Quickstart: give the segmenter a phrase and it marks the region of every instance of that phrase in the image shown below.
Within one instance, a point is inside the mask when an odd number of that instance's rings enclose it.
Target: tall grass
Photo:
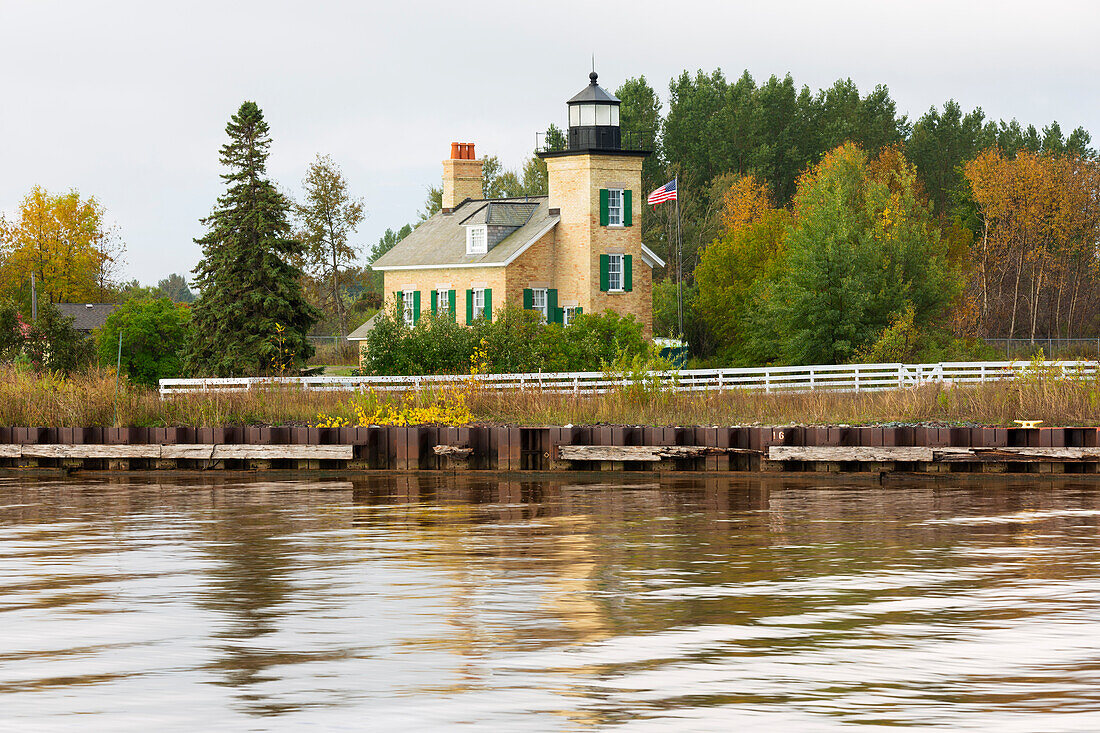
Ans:
[[[744,391],[677,393],[666,390],[627,387],[604,395],[547,394],[536,391],[500,393],[470,388],[466,399],[475,421],[533,425],[590,424],[603,423],[668,425],[797,424],[862,424],[892,422],[931,422],[1009,425],[1016,419],[1042,420],[1048,425],[1100,425],[1100,381],[1093,379],[1068,379],[1037,369],[1014,381],[955,387],[936,384],[884,392],[855,394],[823,392],[766,394]],[[316,425],[321,413],[357,422],[353,401],[348,394],[281,388],[259,389],[242,393],[192,393],[161,400],[157,392],[128,384],[124,379],[119,387],[118,426]],[[0,426],[109,426],[114,424],[114,372],[96,369],[69,378],[0,366]],[[413,402],[429,405],[439,396],[427,390],[414,396]]]

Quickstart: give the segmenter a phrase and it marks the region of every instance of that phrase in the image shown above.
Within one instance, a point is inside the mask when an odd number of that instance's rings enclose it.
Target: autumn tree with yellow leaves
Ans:
[[[52,302],[81,302],[101,300],[111,292],[123,248],[116,234],[106,223],[104,207],[93,197],[84,198],[75,190],[56,195],[37,185],[23,199],[13,219],[0,218],[0,295],[22,299],[28,296],[32,272],[35,276],[38,296]]]
[[[1098,264],[1100,229],[1100,162],[1075,155],[1038,154],[1022,150],[1010,158],[996,148],[988,148],[964,166],[964,173],[979,209],[982,228],[972,248],[973,272],[969,286],[978,310],[982,335],[1034,338],[1038,335],[1074,335],[1095,331],[1095,309],[1100,300],[1100,270]]]

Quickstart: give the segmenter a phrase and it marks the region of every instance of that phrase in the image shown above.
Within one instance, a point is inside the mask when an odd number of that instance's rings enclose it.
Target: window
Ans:
[[[612,254],[608,256],[608,291],[623,291],[623,261],[624,255],[620,254]]]
[[[532,290],[532,304],[533,309],[540,312],[544,323],[548,322],[549,318],[548,309],[548,290],[545,288],[536,288]]]
[[[573,322],[576,317],[578,308],[575,306],[568,306],[563,308],[563,325],[568,326],[573,323]]]
[[[485,254],[487,251],[487,237],[486,226],[482,225],[478,226],[467,226],[467,239],[466,254]]]
[[[608,189],[608,226],[623,226],[623,189]]]
[[[415,313],[414,309],[415,301],[415,291],[409,290],[405,290],[402,294],[403,318],[406,326],[412,327],[415,322]]]
[[[485,304],[485,290],[481,288],[475,288],[472,292],[472,300],[473,320],[484,316]]]
[[[447,289],[437,289],[437,314],[447,315],[450,311],[449,290]]]

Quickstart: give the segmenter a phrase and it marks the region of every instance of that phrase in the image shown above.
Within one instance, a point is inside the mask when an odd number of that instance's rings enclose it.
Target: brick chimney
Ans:
[[[443,162],[442,209],[447,214],[465,199],[479,199],[483,197],[483,161],[475,159],[474,144],[453,142],[451,146],[451,157]]]

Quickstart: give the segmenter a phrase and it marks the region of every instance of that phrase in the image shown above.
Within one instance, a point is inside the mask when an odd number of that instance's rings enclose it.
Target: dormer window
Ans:
[[[623,226],[623,213],[624,209],[623,202],[623,189],[608,189],[608,226]]]
[[[483,254],[487,253],[487,227],[484,225],[473,225],[467,227],[466,251],[466,255]]]

